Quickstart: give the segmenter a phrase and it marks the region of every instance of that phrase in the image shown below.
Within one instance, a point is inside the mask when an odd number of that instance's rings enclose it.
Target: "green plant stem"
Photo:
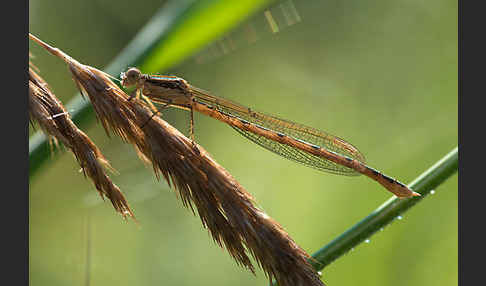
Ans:
[[[312,255],[313,259],[309,259],[310,263],[318,272],[371,236],[376,232],[390,223],[407,210],[425,198],[441,184],[451,176],[457,172],[458,166],[458,148],[456,147],[439,161],[423,173],[408,186],[422,196],[403,199],[393,196],[370,214],[323,247]],[[275,280],[272,285],[276,285]]]
[[[458,149],[457,147],[449,153],[434,165],[409,184],[409,187],[420,194],[422,196],[405,199],[400,199],[394,196],[385,202],[369,215],[312,255],[316,261],[310,261],[315,269],[319,271],[372,235],[377,231],[393,221],[398,216],[425,198],[436,188],[451,176],[457,172],[458,166]]]

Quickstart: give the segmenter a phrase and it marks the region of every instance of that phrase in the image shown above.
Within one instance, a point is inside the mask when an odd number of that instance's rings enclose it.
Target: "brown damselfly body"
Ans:
[[[398,197],[411,197],[420,195],[398,181],[366,165],[364,157],[358,149],[349,143],[342,139],[319,130],[263,113],[255,111],[249,108],[225,99],[212,95],[208,92],[191,85],[184,79],[174,76],[152,75],[142,74],[137,68],[131,68],[126,72],[121,74],[122,83],[124,87],[136,86],[133,96],[142,96],[150,102],[154,102],[165,107],[175,107],[191,111],[191,135],[193,139],[193,112],[196,111],[228,124],[242,135],[259,145],[281,156],[319,170],[336,174],[352,176],[362,174],[367,176],[376,181]]]

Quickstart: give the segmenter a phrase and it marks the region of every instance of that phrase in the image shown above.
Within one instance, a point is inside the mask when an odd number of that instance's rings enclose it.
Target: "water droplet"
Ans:
[[[398,221],[399,220],[402,220],[403,217],[401,216],[397,216]]]
[[[366,243],[370,243],[370,239],[366,239],[365,242]]]
[[[351,248],[351,251],[354,251],[354,248]]]
[[[430,193],[431,194],[435,194],[435,190],[431,190]]]
[[[385,228],[380,228],[380,231],[383,231],[384,229]]]

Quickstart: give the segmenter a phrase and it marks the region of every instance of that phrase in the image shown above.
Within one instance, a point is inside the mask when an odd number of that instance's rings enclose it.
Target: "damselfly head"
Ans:
[[[125,87],[129,87],[136,84],[142,76],[142,73],[136,68],[129,68],[126,72],[122,72],[120,76],[120,77],[122,80],[121,84]]]

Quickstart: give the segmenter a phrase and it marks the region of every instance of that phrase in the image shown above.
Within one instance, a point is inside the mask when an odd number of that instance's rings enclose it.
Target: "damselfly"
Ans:
[[[193,130],[193,112],[196,111],[226,123],[248,139],[265,148],[277,154],[305,165],[322,171],[349,176],[364,174],[382,185],[389,191],[399,197],[408,197],[420,195],[396,180],[366,165],[364,157],[357,148],[342,139],[319,130],[273,116],[255,111],[249,108],[222,98],[212,95],[208,92],[191,85],[184,79],[174,76],[151,75],[143,74],[137,68],[131,68],[120,76],[124,87],[136,86],[133,96],[142,96],[165,107],[175,107],[191,111],[191,137],[194,141]]]

